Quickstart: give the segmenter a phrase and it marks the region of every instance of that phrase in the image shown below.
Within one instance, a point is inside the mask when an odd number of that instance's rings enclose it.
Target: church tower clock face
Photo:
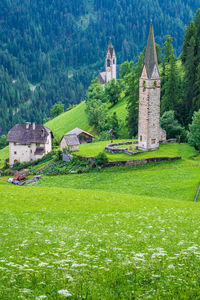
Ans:
[[[111,70],[111,67],[107,67],[106,70],[108,72],[112,71]]]

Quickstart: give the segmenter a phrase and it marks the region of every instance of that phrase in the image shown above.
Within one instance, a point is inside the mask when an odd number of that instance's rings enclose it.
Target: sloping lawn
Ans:
[[[84,144],[80,145],[80,149],[76,154],[88,157],[93,157],[99,154],[99,152],[105,152],[110,161],[128,160],[139,159],[155,157],[172,157],[181,156],[183,159],[191,157],[197,154],[197,152],[194,148],[189,145],[185,143],[181,144],[173,143],[164,145],[160,145],[159,149],[154,151],[146,152],[140,154],[134,155],[133,156],[122,153],[116,154],[109,153],[105,151],[105,146],[111,142],[109,141],[102,141],[104,142],[99,142],[88,144]],[[121,142],[125,140],[123,140],[117,140],[113,142]],[[127,145],[128,148],[131,145]]]
[[[63,135],[75,128],[78,127],[84,130],[90,130],[87,120],[85,109],[86,107],[85,102],[82,102],[74,108],[62,114],[48,122],[45,125],[53,131],[54,135],[60,139],[61,139]]]

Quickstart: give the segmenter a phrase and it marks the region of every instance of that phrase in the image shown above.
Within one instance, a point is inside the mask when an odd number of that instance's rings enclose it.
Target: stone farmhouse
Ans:
[[[117,78],[116,75],[116,60],[117,62],[115,51],[113,46],[110,40],[108,47],[107,48],[107,52],[105,60],[105,67],[106,71],[98,74],[98,78],[101,83],[104,84],[109,81]]]
[[[74,129],[64,135],[61,140],[61,150],[63,151],[64,148],[66,148],[69,150],[74,151],[78,151],[79,149],[79,144],[91,143],[94,137],[93,135],[79,128],[74,128]]]
[[[145,150],[154,150],[159,148],[159,141],[166,141],[166,133],[160,126],[160,95],[161,83],[159,71],[158,66],[157,56],[155,44],[154,34],[152,22],[151,23],[147,46],[145,53],[144,64],[139,84],[139,108],[138,131],[138,149]]]
[[[79,128],[76,128],[65,134],[66,135],[75,134],[78,138],[80,144],[91,143],[94,137],[93,135]]]
[[[78,151],[79,149],[79,145],[80,143],[78,138],[76,134],[68,134],[64,135],[61,141],[61,150],[66,149],[70,151]]]
[[[38,125],[34,123],[32,124],[28,122],[25,124],[18,124],[13,127],[8,133],[7,141],[9,142],[9,164],[12,166],[16,161],[21,163],[38,159],[52,150],[52,141],[53,135],[51,130],[46,127],[42,125]]]

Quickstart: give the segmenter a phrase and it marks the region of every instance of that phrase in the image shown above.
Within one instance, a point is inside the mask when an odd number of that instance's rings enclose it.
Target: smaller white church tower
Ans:
[[[106,72],[106,82],[107,82],[113,79],[116,79],[116,56],[114,48],[112,44],[111,39],[110,41],[107,49],[106,62],[105,60]]]
[[[105,61],[105,67],[106,71],[98,74],[98,77],[101,83],[104,84],[109,81],[117,78],[116,73],[116,67],[117,61],[115,51],[111,41],[111,39],[107,48],[107,51]]]

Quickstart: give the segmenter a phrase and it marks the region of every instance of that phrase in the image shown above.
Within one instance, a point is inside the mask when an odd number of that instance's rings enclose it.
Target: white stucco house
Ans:
[[[13,127],[8,133],[7,140],[9,143],[9,164],[12,166],[16,161],[21,163],[38,159],[52,150],[52,140],[53,136],[52,131],[43,125],[38,125],[34,123],[32,124],[28,122],[25,124],[18,124]]]

